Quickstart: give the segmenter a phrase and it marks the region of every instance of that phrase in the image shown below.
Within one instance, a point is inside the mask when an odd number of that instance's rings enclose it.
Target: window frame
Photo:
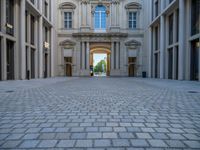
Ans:
[[[102,5],[98,5],[95,7],[94,14],[94,31],[99,32],[97,31],[103,32],[104,30],[104,33],[107,29],[107,17],[106,10],[106,6]],[[99,28],[96,27],[96,22],[98,19],[99,23],[99,25],[98,23]],[[103,10],[97,10],[98,7],[102,7],[105,9]],[[100,15],[98,17],[100,18],[96,19],[96,14],[99,13],[98,15]],[[106,16],[101,15],[103,14]],[[106,24],[101,23],[103,22]]]
[[[71,11],[63,11],[63,28],[67,30],[74,28],[73,27],[73,12]],[[66,20],[65,16],[66,18],[65,14],[70,14],[71,14],[71,20],[70,19],[70,15],[68,15],[68,17]],[[65,26],[66,24],[65,24],[67,21],[67,27]],[[71,26],[70,27],[70,23],[71,21]]]
[[[128,12],[128,29],[133,30],[137,29],[138,26],[138,12],[137,11],[130,11]],[[130,20],[130,14],[132,14],[131,20]],[[130,27],[130,21],[132,23],[132,26]],[[134,22],[135,22],[135,26],[134,26]],[[135,20],[134,20],[134,17],[135,17]],[[134,16],[134,15],[136,15]]]

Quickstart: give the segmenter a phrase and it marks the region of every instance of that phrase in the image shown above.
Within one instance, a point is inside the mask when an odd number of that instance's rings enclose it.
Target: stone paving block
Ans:
[[[64,132],[67,132],[71,129],[64,127],[58,127],[60,128],[56,128],[55,131],[56,132],[62,132],[60,133]]]
[[[119,135],[119,137],[123,139],[123,138],[126,139],[126,138],[131,139],[135,138],[135,135],[134,137],[133,133],[124,132],[120,132]]]
[[[72,133],[71,136],[72,139],[86,139],[86,133]]]
[[[99,140],[95,140],[94,143],[94,147],[110,147],[111,145],[111,141],[108,139],[102,140],[104,139],[97,139]]]
[[[113,146],[118,147],[126,147],[130,146],[129,140],[125,139],[114,139],[113,141],[112,139]]]
[[[85,131],[86,129],[86,132],[98,132],[98,127],[86,127]]]
[[[149,147],[149,145],[146,140],[138,139],[134,139],[130,141],[132,142],[131,143],[133,147],[140,147],[144,148],[145,147]]]
[[[185,144],[181,141],[177,140],[166,140],[166,143],[170,146],[168,147],[177,148],[186,148]]]
[[[141,139],[152,139],[151,135],[148,133],[136,133],[137,137]]]
[[[87,138],[91,139],[95,139],[102,138],[102,133],[96,132],[92,132],[94,133],[89,133],[87,134]]]
[[[55,147],[58,141],[56,140],[41,140],[41,141],[38,146],[40,148],[51,148]]]
[[[70,135],[72,134],[69,133],[56,133],[55,139],[59,140],[70,139]]]
[[[74,147],[75,145],[75,140],[60,140],[56,147],[65,147],[63,148]]]
[[[93,143],[92,145],[92,140],[77,140],[76,145],[76,147],[92,147]]]
[[[124,127],[113,127],[114,132],[126,132],[126,128]]]
[[[39,137],[39,139],[43,140],[47,140],[54,139],[54,138],[56,134],[54,133],[41,133]]]
[[[111,132],[106,132],[108,133],[103,133],[103,138],[109,138],[107,139],[112,138],[117,138],[117,136],[118,138],[117,133]]]
[[[37,140],[26,140],[18,147],[23,148],[36,148],[37,144],[41,141]]]
[[[40,134],[36,133],[29,133],[25,135],[22,139],[29,140],[37,139],[38,138]]]
[[[0,147],[4,149],[5,148],[14,148],[18,147],[18,145],[23,141],[17,140],[8,140]]]
[[[151,133],[151,136],[155,139],[169,139],[169,137],[164,133]]]
[[[168,147],[168,145],[162,140],[148,140],[151,146],[154,147]]]
[[[112,127],[99,127],[99,131],[102,132],[112,132],[113,131]]]
[[[183,136],[190,140],[200,140],[200,136],[198,136],[194,134],[183,134]]]
[[[166,134],[171,138],[169,139],[182,140],[186,138],[184,137],[180,134]]]
[[[200,149],[200,141],[196,141],[188,140],[189,141],[184,141],[184,142],[188,147],[193,148]]]
[[[25,132],[28,133],[37,133],[42,129],[40,128],[30,128]]]
[[[44,133],[47,132],[54,132],[55,130],[55,128],[43,128],[40,132]]]
[[[83,132],[84,130],[84,128],[82,127],[72,127],[70,131],[71,132]]]
[[[10,140],[17,140],[21,139],[24,135],[25,134],[11,134],[5,139]]]

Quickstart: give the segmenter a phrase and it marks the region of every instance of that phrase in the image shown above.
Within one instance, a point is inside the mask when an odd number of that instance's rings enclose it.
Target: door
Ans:
[[[35,78],[35,50],[33,49],[31,49],[31,77],[32,79]]]
[[[193,42],[192,40],[191,47],[191,72],[190,70],[191,74],[191,80],[199,80],[199,40],[194,40]]]
[[[45,54],[45,66],[44,77],[47,78],[48,76],[48,54]]]
[[[136,57],[129,57],[129,77],[135,77],[136,75]]]
[[[14,42],[9,40],[7,40],[7,54],[6,52],[7,60],[7,80],[14,80]]]
[[[72,57],[65,57],[66,70],[65,74],[67,75],[65,76],[71,77],[72,75]]]

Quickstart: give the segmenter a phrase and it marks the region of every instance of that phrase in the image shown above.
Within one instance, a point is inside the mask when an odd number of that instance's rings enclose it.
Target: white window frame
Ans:
[[[72,29],[73,27],[73,13],[70,11],[64,11],[63,14],[63,25],[64,29]],[[66,14],[68,14],[66,13],[71,14],[71,20],[69,18],[70,15],[69,14],[67,19],[65,15]],[[69,25],[70,23],[69,22],[71,21],[71,28]],[[67,28],[66,26],[65,22],[66,23],[67,21]]]
[[[137,23],[138,19],[138,15],[137,11],[129,11],[128,13],[128,29],[134,30],[137,29],[138,21]],[[130,18],[130,12],[132,15],[131,21]],[[132,27],[129,26],[130,24],[129,23],[132,22]],[[132,14],[135,14],[136,19],[134,19],[134,15]],[[134,28],[134,21],[135,23],[136,26]]]

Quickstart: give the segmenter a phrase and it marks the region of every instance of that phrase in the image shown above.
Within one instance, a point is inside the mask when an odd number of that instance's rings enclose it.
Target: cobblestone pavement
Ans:
[[[52,79],[42,79],[27,81],[10,81],[0,82],[0,149],[39,149],[94,150],[130,150],[137,149],[141,150],[160,149],[172,150],[187,149],[200,149],[200,82],[177,81],[148,79],[122,78],[54,78]]]

